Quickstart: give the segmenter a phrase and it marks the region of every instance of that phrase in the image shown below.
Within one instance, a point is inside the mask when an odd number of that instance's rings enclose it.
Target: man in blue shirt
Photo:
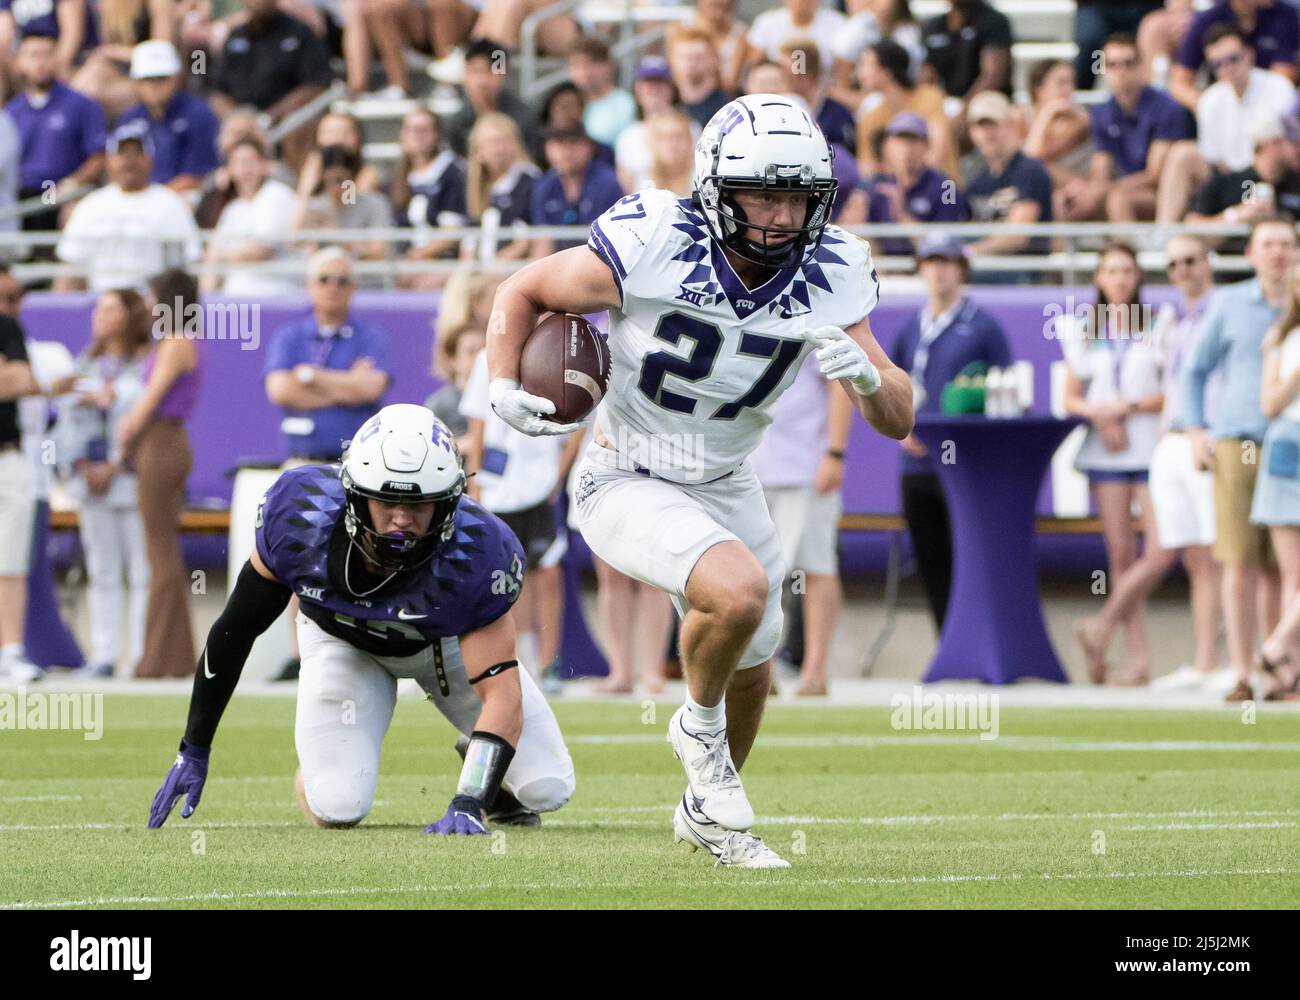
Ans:
[[[544,131],[545,155],[553,167],[534,184],[532,195],[532,224],[537,225],[589,225],[624,195],[614,170],[595,161],[595,144],[587,134],[580,128],[551,128]],[[556,241],[548,239],[536,239],[529,252],[532,257],[545,256],[557,250],[579,245],[583,240]]]
[[[96,102],[59,82],[56,75],[55,41],[51,37],[34,33],[26,35],[20,43],[16,65],[23,82],[23,92],[5,106],[18,130],[22,147],[19,198],[54,197],[50,210],[25,217],[24,229],[58,229],[58,211],[70,193],[80,185],[96,183],[103,172],[106,129],[103,113]]]
[[[1145,84],[1135,41],[1130,35],[1117,34],[1108,38],[1103,48],[1104,78],[1112,97],[1091,112],[1091,129],[1094,149],[1086,191],[1078,196],[1093,210],[1084,215],[1072,211],[1072,218],[1089,217],[1104,205],[1107,220],[1128,222],[1154,219],[1158,182],[1167,155],[1174,142],[1194,137],[1194,124],[1190,114],[1171,97]]]
[[[151,40],[136,45],[133,51],[130,71],[140,103],[125,112],[117,124],[138,119],[147,121],[154,150],[150,181],[165,185],[178,192],[200,189],[206,177],[220,165],[216,147],[219,120],[205,101],[185,91],[183,66],[174,46],[167,40]]]
[[[964,284],[969,275],[969,264],[960,242],[952,237],[932,236],[923,241],[918,252],[920,275],[927,289],[927,304],[903,325],[889,353],[896,364],[911,375],[916,413],[940,413],[942,389],[974,361],[1005,368],[1012,359],[1007,339],[997,320],[964,295]],[[902,505],[922,581],[937,627],[941,632],[951,588],[952,550],[949,512],[944,494],[927,449],[913,433],[902,440]]]
[[[1169,94],[1190,111],[1194,111],[1201,91],[1196,87],[1196,76],[1206,61],[1205,38],[1210,28],[1217,24],[1234,24],[1242,31],[1254,53],[1255,66],[1281,74],[1293,83],[1297,82],[1296,60],[1300,57],[1300,16],[1294,6],[1284,0],[1220,0],[1212,6],[1196,13],[1179,46],[1170,73]]]
[[[1268,422],[1261,409],[1262,343],[1269,328],[1278,320],[1287,298],[1287,278],[1297,245],[1294,223],[1275,217],[1255,222],[1245,254],[1257,277],[1218,290],[1210,302],[1201,332],[1186,365],[1184,423],[1199,468],[1213,467],[1216,514],[1215,556],[1223,565],[1223,594],[1228,653],[1239,680],[1228,701],[1251,700],[1250,674],[1254,655],[1257,598],[1265,599],[1266,633],[1275,628],[1280,586],[1266,529],[1249,521],[1257,474],[1259,451]],[[1206,420],[1206,380],[1216,370],[1223,374],[1212,417]]]
[[[351,262],[342,248],[328,247],[311,256],[307,267],[312,314],[277,331],[272,338],[264,373],[266,396],[282,410],[281,432],[291,462],[338,462],[343,444],[355,429],[379,409],[390,382],[386,333],[350,316],[350,306],[355,283]]]
[[[986,168],[971,179],[965,194],[973,222],[1003,222],[1021,225],[1052,221],[1053,214],[1051,178],[1043,164],[1019,151],[1010,118],[1011,107],[1008,99],[1000,92],[986,91],[973,98],[968,107],[971,139],[985,160]],[[1050,249],[1048,238],[1011,235],[986,235],[965,249],[968,255],[1044,254]],[[1021,283],[1034,281],[1033,272],[986,271],[976,278],[983,283]]]

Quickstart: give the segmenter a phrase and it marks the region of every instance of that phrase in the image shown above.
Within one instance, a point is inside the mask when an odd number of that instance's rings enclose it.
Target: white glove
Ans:
[[[506,378],[499,378],[491,381],[489,388],[490,404],[493,411],[510,426],[523,433],[532,436],[559,435],[569,434],[583,426],[582,422],[568,423],[559,423],[546,418],[557,409],[551,400],[522,391],[519,382]]]
[[[804,337],[819,347],[816,353],[821,372],[826,379],[847,379],[857,392],[866,397],[874,393],[881,387],[881,375],[868,357],[864,349],[841,328],[830,324],[804,331]]]

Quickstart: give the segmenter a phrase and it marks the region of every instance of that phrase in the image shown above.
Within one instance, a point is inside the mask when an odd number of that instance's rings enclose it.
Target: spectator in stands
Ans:
[[[972,220],[978,222],[1007,222],[1018,225],[1053,221],[1052,180],[1043,165],[1017,149],[1013,127],[1010,121],[1010,102],[1001,92],[987,91],[971,99],[968,108],[971,138],[987,166],[968,181],[966,196]],[[1043,254],[1048,252],[1049,240],[1045,237],[988,235],[981,238],[966,248],[971,255]],[[980,276],[981,281],[998,283],[1015,283],[1034,280],[1032,273],[994,271]]]
[[[1282,75],[1293,83],[1297,82],[1297,59],[1300,55],[1300,16],[1295,7],[1283,0],[1218,0],[1214,5],[1195,14],[1177,52],[1175,63],[1170,72],[1169,95],[1189,110],[1195,110],[1200,93],[1195,81],[1197,74],[1207,60],[1206,41],[1211,27],[1217,24],[1234,24],[1240,29],[1253,52],[1256,66]]]
[[[22,141],[13,118],[0,106],[0,235],[17,231],[21,226],[21,218],[11,213],[19,198],[22,155]],[[0,263],[20,252],[15,248],[11,252],[0,245]]]
[[[136,46],[132,56],[131,73],[140,102],[124,114],[117,124],[139,119],[147,123],[154,152],[150,180],[180,192],[198,190],[205,178],[218,166],[216,142],[220,122],[206,102],[184,90],[185,74],[175,47],[166,40],[152,40]]]
[[[774,93],[780,94],[784,92],[788,82],[785,68],[779,63],[764,59],[749,66],[743,80],[742,93],[747,94]]]
[[[713,115],[732,99],[730,90],[724,86],[723,77],[720,72],[719,51],[715,48],[713,38],[698,28],[677,28],[668,33],[667,56],[672,81],[676,88],[682,105],[699,127],[706,125]],[[726,3],[732,0],[704,0],[708,3]]]
[[[617,138],[615,145],[616,171],[621,185],[627,192],[639,190],[648,185],[651,161],[648,139],[648,118],[677,104],[677,93],[670,76],[666,60],[654,56],[643,59],[638,65],[632,92],[636,103],[636,120],[624,128]]]
[[[328,146],[321,150],[322,178],[319,190],[307,200],[298,195],[298,209],[294,229],[386,229],[392,225],[392,211],[386,198],[380,193],[359,191],[356,180],[361,164],[359,155],[341,146]],[[389,242],[383,239],[346,240],[342,246],[353,256],[365,260],[385,260],[389,255]],[[382,277],[375,275],[361,278],[362,287],[382,287]],[[314,244],[308,244],[308,253],[315,249]]]
[[[690,198],[693,186],[695,136],[691,119],[678,109],[670,108],[656,113],[649,119],[647,140],[651,154],[651,162],[647,183],[652,188],[672,191],[682,198]]]
[[[356,281],[349,255],[340,247],[330,246],[314,253],[308,263],[308,290],[312,311],[308,316],[279,329],[272,336],[263,375],[267,398],[282,411],[280,427],[285,455],[292,464],[337,462],[350,435],[380,408],[392,380],[387,333],[355,316],[351,307]]]
[[[769,512],[777,529],[784,560],[797,584],[794,595],[803,594],[804,637],[799,696],[823,696],[827,694],[827,664],[843,598],[839,575],[837,552],[845,457],[853,411],[849,398],[821,374],[815,359],[809,356],[801,366],[788,390],[780,396],[769,412],[772,421],[750,461],[763,488]]]
[[[1300,700],[1300,280],[1296,280],[1300,266],[1292,266],[1285,314],[1265,338],[1261,394],[1262,411],[1270,422],[1265,435],[1251,515],[1252,523],[1267,526],[1282,577],[1282,615],[1276,627],[1264,639],[1259,652],[1259,667],[1273,678],[1273,688],[1265,694],[1265,700]]]
[[[220,123],[217,140],[218,152],[222,164],[205,180],[195,212],[196,219],[201,229],[210,229],[215,227],[225,206],[235,198],[235,192],[227,165],[230,152],[237,143],[245,139],[253,139],[267,153],[271,177],[293,188],[296,179],[286,165],[277,160],[270,160],[270,143],[265,131],[257,123],[255,113],[245,110],[236,110],[229,113]]]
[[[455,271],[443,291],[436,320],[433,373],[444,384],[426,399],[425,406],[443,421],[455,436],[464,455],[471,444],[468,438],[469,422],[459,409],[464,390],[475,361],[485,345],[485,332],[495,290],[501,279],[498,275],[468,267]]]
[[[24,3],[13,0],[0,0],[0,81],[9,69],[9,59],[20,40],[30,34],[46,36],[57,41],[55,57],[58,77],[63,81],[69,78],[88,41],[86,27],[90,24],[84,0],[47,0],[43,3]]]
[[[1197,194],[1185,221],[1190,224],[1218,223],[1252,225],[1258,220],[1280,211],[1300,219],[1300,178],[1291,144],[1286,138],[1281,124],[1275,119],[1257,122],[1253,133],[1254,154],[1252,162],[1245,170],[1213,175]],[[1236,237],[1207,237],[1207,242],[1224,253],[1239,254],[1245,250],[1246,240]]]
[[[467,153],[468,135],[479,116],[495,111],[506,114],[514,120],[520,129],[530,150],[536,150],[539,142],[537,121],[532,109],[507,86],[510,68],[507,54],[499,43],[480,37],[469,45],[464,56],[463,102],[459,111],[445,121],[446,140],[456,155],[464,157]]]
[[[588,36],[578,40],[569,52],[568,61],[569,76],[582,94],[585,102],[583,122],[586,131],[595,141],[613,145],[624,128],[635,120],[636,106],[633,96],[616,85],[617,66],[610,54],[608,45],[599,38]]]
[[[394,217],[397,225],[414,227],[418,234],[406,254],[409,260],[430,260],[455,256],[458,243],[452,240],[434,238],[434,232],[438,227],[463,225],[467,219],[466,194],[466,166],[463,160],[449,149],[441,147],[441,130],[436,117],[428,108],[416,107],[403,117],[399,138],[401,152],[391,188]],[[442,275],[403,276],[403,287],[440,287]]]
[[[54,388],[60,395],[58,424],[71,474],[66,482],[69,495],[77,502],[79,532],[86,565],[91,636],[88,672],[91,676],[112,676],[121,652],[133,669],[143,655],[146,606],[149,582],[145,534],[137,500],[137,477],[131,469],[115,467],[109,460],[109,449],[121,418],[131,411],[144,390],[142,368],[150,349],[151,312],[143,297],[133,289],[118,289],[101,294],[92,312],[90,344],[77,360],[76,372]],[[125,578],[129,591],[126,631],[120,635]]]
[[[822,68],[819,50],[812,40],[795,38],[787,41],[781,45],[781,65],[786,69],[786,84],[782,91],[801,97],[809,107],[817,124],[829,142],[840,147],[851,156],[856,155],[856,126],[853,114],[848,108],[827,93],[828,87]]]
[[[167,187],[149,182],[153,151],[147,123],[137,120],[117,127],[107,141],[109,184],[89,194],[75,206],[64,227],[56,251],[61,261],[82,266],[89,272],[89,288],[97,293],[116,288],[141,287],[148,277],[173,264],[196,264],[202,256],[199,235],[192,213],[182,198]],[[60,274],[55,283],[56,290],[70,290],[83,284],[82,279]]]
[[[1108,673],[1107,652],[1114,633],[1140,602],[1145,600],[1181,557],[1190,580],[1195,644],[1194,665],[1179,668],[1159,681],[1163,687],[1199,687],[1211,678],[1217,665],[1219,567],[1211,551],[1215,528],[1213,482],[1209,471],[1198,469],[1182,422],[1182,376],[1212,292],[1213,277],[1205,244],[1193,236],[1177,236],[1167,243],[1170,279],[1182,294],[1179,303],[1163,305],[1154,322],[1152,342],[1160,357],[1163,400],[1160,437],[1150,457],[1149,486],[1153,524],[1145,525],[1143,554],[1117,579],[1111,581],[1105,603],[1098,613],[1075,624],[1076,637],[1087,660],[1089,677],[1100,683]],[[1130,679],[1142,681],[1142,673],[1130,673]]]
[[[1169,96],[1143,83],[1136,44],[1130,35],[1113,35],[1104,42],[1103,53],[1106,85],[1112,97],[1092,110],[1093,159],[1089,179],[1069,187],[1061,196],[1071,222],[1094,218],[1102,210],[1109,221],[1128,222],[1155,218],[1158,182],[1172,144],[1193,135],[1192,117]]]
[[[859,64],[859,77],[867,94],[858,110],[856,147],[859,167],[864,177],[880,171],[879,153],[884,130],[900,113],[909,112],[919,115],[926,121],[929,138],[929,165],[954,178],[958,176],[956,149],[947,114],[944,110],[944,95],[938,87],[928,83],[914,84],[908,76],[908,53],[896,42],[886,39],[869,46],[862,54]]]
[[[1076,85],[1079,90],[1091,90],[1094,84],[1096,56],[1106,39],[1117,33],[1136,35],[1144,18],[1161,7],[1163,0],[1077,0],[1074,27],[1074,38],[1077,48],[1075,60]]]
[[[1198,468],[1213,468],[1216,512],[1214,555],[1223,566],[1223,602],[1229,658],[1238,678],[1228,701],[1252,700],[1250,681],[1258,609],[1261,634],[1267,634],[1276,626],[1279,583],[1273,570],[1269,538],[1264,528],[1249,522],[1259,468],[1258,451],[1269,425],[1261,406],[1263,340],[1286,306],[1286,284],[1296,249],[1295,226],[1288,218],[1262,217],[1253,222],[1246,255],[1256,277],[1216,291],[1184,375],[1184,418]],[[1212,411],[1207,414],[1206,383],[1215,371],[1222,371],[1222,386]]]
[[[19,198],[54,197],[49,210],[24,217],[23,228],[29,230],[58,229],[60,209],[77,187],[98,183],[104,167],[105,120],[96,102],[57,80],[54,40],[46,35],[28,34],[19,43],[16,65],[24,90],[5,106],[19,132],[22,145]]]
[[[301,197],[310,197],[321,185],[321,150],[329,146],[340,146],[356,154],[361,161],[361,166],[355,180],[357,192],[374,192],[383,190],[383,181],[378,169],[364,161],[363,129],[360,121],[352,113],[331,111],[321,117],[315,129],[314,144],[304,161],[298,175],[297,191]]]
[[[1067,366],[1064,405],[1066,413],[1086,419],[1089,428],[1074,465],[1086,474],[1101,520],[1108,561],[1108,579],[1117,582],[1139,559],[1136,534],[1131,523],[1135,503],[1141,511],[1149,538],[1156,538],[1147,473],[1159,433],[1163,396],[1160,372],[1161,358],[1151,335],[1148,305],[1142,301],[1142,273],[1133,247],[1114,241],[1102,249],[1094,276],[1096,304],[1086,315],[1064,314],[1054,320],[1053,337],[1060,343]],[[1151,676],[1145,595],[1131,601],[1123,618],[1130,671],[1122,683],[1145,684]],[[1153,573],[1164,558],[1156,544],[1149,544],[1140,557],[1146,573]],[[1090,660],[1090,678],[1095,684],[1104,682],[1104,660]]]
[[[570,81],[565,80],[558,84],[546,94],[541,104],[540,123],[543,132],[550,129],[570,130],[583,128],[584,98],[576,86]],[[616,170],[616,160],[613,147],[593,140],[596,151],[594,160]],[[544,171],[550,167],[545,155],[545,142],[540,140],[533,148],[535,159]]]
[[[72,87],[98,101],[111,122],[138,100],[129,72],[134,46],[151,39],[172,39],[179,5],[160,0],[88,0],[86,5],[92,15],[92,26],[97,28],[98,43],[87,54],[84,62],[71,78]]]
[[[564,587],[560,563],[567,541],[559,536],[555,501],[561,482],[559,469],[565,440],[557,437],[531,437],[518,431],[496,415],[490,404],[486,350],[480,352],[473,366],[460,403],[460,411],[468,420],[469,446],[465,454],[467,471],[472,473],[467,492],[505,522],[519,540],[525,554],[526,572],[522,591],[511,612],[518,631],[519,659],[536,673],[556,678],[560,672],[560,636],[563,618]]]
[[[36,503],[31,466],[23,452],[16,400],[40,392],[29,363],[23,330],[5,302],[5,309],[0,312],[0,676],[19,684],[41,679],[43,671],[27,657],[24,646],[24,629],[27,601],[27,581]],[[12,300],[16,282],[12,282],[5,297]]]
[[[1028,156],[1042,163],[1052,180],[1054,191],[1054,214],[1061,215],[1060,192],[1073,182],[1086,180],[1089,174],[1093,149],[1088,111],[1073,101],[1074,69],[1066,60],[1043,60],[1034,64],[1029,73],[1031,104],[1027,109],[1013,108],[1014,120],[1021,138],[1020,149]]]
[[[282,237],[292,228],[297,209],[297,200],[291,188],[270,176],[272,166],[257,138],[248,137],[238,141],[228,154],[227,164],[235,196],[224,208],[208,246],[206,260],[208,264],[255,264],[253,268],[241,267],[221,275],[211,272],[205,274],[203,284],[206,291],[222,290],[229,296],[255,301],[268,296],[294,294],[301,286],[296,276],[285,273],[269,273],[259,266],[265,262],[285,259],[289,254]]]
[[[348,89],[356,95],[368,90],[372,54],[377,53],[388,85],[374,96],[384,99],[402,99],[411,95],[406,58],[406,47],[431,54],[437,51],[436,39],[455,23],[445,19],[456,16],[446,3],[417,0],[355,0],[349,6],[343,33],[343,41]]]
[[[467,170],[467,207],[470,223],[498,231],[514,229],[531,222],[532,193],[541,173],[529,158],[519,129],[510,117],[497,113],[491,113],[481,118],[470,135],[470,154]],[[490,246],[474,238],[467,239],[462,245],[462,257],[481,260],[526,258],[531,241],[521,233],[512,239],[494,238]],[[500,239],[505,239],[504,245],[497,245]]]
[[[867,48],[887,38],[902,46],[908,56],[908,80],[914,83],[924,61],[926,52],[919,25],[910,9],[909,0],[868,0],[865,6],[851,16],[836,44],[836,77],[832,95],[851,108],[857,108],[869,92],[855,75]]]
[[[223,49],[219,68],[212,81],[213,93],[210,100],[221,117],[238,105],[251,105],[261,112],[260,122],[266,129],[314,99],[332,82],[328,53],[320,40],[305,24],[277,10],[275,0],[242,0],[247,19],[230,32]],[[311,127],[305,123],[281,139],[283,158],[296,170],[301,166],[311,144]]]
[[[1158,223],[1176,223],[1182,220],[1193,194],[1207,183],[1211,176],[1245,169],[1253,162],[1253,131],[1262,121],[1276,121],[1289,112],[1296,99],[1296,86],[1281,75],[1255,67],[1250,46],[1243,32],[1234,25],[1219,23],[1210,28],[1205,37],[1206,59],[1217,81],[1201,94],[1196,111],[1197,139],[1175,142],[1167,155],[1159,187]]]
[[[1137,30],[1136,37],[1144,78],[1158,89],[1167,90],[1173,61],[1184,36],[1190,28],[1194,11],[1193,0],[1164,0],[1163,6],[1152,11],[1144,16]]]
[[[885,130],[882,148],[883,172],[863,180],[854,190],[839,223],[853,226],[865,222],[913,224],[962,221],[967,215],[965,200],[955,181],[926,164],[929,155],[928,128],[924,118],[911,112],[901,112]],[[911,255],[914,250],[912,241],[904,237],[883,237],[878,242],[880,251],[887,254]]]
[[[183,270],[172,268],[151,279],[154,347],[143,363],[144,392],[118,423],[109,459],[119,470],[133,468],[137,476],[139,509],[144,527],[150,570],[144,653],[135,673],[137,677],[189,676],[194,670],[195,658],[188,599],[192,589],[181,551],[180,524],[185,502],[185,484],[192,466],[193,455],[185,425],[195,411],[201,377],[201,359],[196,341],[205,335],[197,282]]]
[[[781,46],[794,38],[810,38],[816,43],[820,57],[820,67],[828,77],[832,76],[835,63],[837,44],[845,29],[846,19],[842,13],[820,5],[819,0],[784,0],[781,7],[764,11],[755,18],[746,39],[746,49],[741,66],[742,71],[764,58],[781,64]]]
[[[930,19],[921,26],[926,46],[926,59],[919,76],[920,81],[938,85],[948,96],[966,101],[982,91],[997,91],[1011,95],[1011,47],[1014,41],[1008,18],[982,0],[951,0],[948,12]]]
[[[926,290],[926,304],[903,324],[888,354],[910,376],[916,413],[940,414],[943,388],[974,363],[1005,367],[1013,361],[1007,339],[998,321],[964,293],[970,266],[959,239],[931,236],[923,240],[918,251],[918,270]],[[952,542],[948,506],[926,446],[910,433],[901,443],[903,458],[901,502],[922,582],[938,631],[943,630],[952,579]]]
[[[532,195],[532,220],[534,225],[587,226],[624,195],[613,170],[595,161],[595,144],[581,128],[567,129],[551,128],[544,133],[546,158],[553,165],[534,187]],[[542,238],[533,241],[530,255],[536,257],[579,244],[579,240],[558,241]]]
[[[472,39],[492,39],[508,50],[518,51],[522,44],[521,27],[525,19],[544,8],[554,6],[554,0],[464,0],[468,4],[481,10],[472,30]],[[536,42],[539,54],[559,56],[567,53],[580,35],[580,27],[571,12],[563,11],[545,18],[537,25]],[[440,0],[435,0],[436,11]]]
[[[677,39],[685,37],[706,41],[711,52],[710,62],[719,88],[734,92],[738,84],[745,52],[745,41],[750,26],[736,16],[736,0],[696,0],[694,20],[670,29],[667,43],[669,63],[674,62],[673,47]],[[689,105],[695,103],[687,98],[678,71],[675,67],[673,73],[674,79],[683,95],[683,102]],[[699,121],[698,112],[688,107],[692,117]],[[699,122],[702,126],[706,123],[711,113]]]

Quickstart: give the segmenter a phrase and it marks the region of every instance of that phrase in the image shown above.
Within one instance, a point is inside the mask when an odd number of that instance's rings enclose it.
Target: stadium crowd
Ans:
[[[1300,12],[1284,0],[1079,2],[1073,24],[1078,57],[1035,62],[1017,94],[1012,21],[984,0],[951,0],[945,12],[918,21],[905,0],[791,1],[743,17],[734,0],[702,0],[669,22],[663,44],[637,56],[630,91],[586,4],[543,21],[534,37],[540,54],[563,63],[565,79],[533,99],[521,93],[518,69],[523,23],[545,0],[27,0],[0,0],[0,251],[15,270],[2,276],[5,313],[16,318],[24,262],[64,262],[53,290],[88,289],[99,297],[76,375],[41,385],[13,318],[0,323],[0,670],[19,678],[38,675],[22,650],[22,576],[36,486],[20,469],[17,400],[39,393],[58,398],[91,583],[93,670],[109,674],[120,657],[142,677],[190,671],[194,663],[176,524],[191,456],[183,427],[199,390],[202,354],[183,338],[149,337],[151,303],[196,301],[200,289],[254,300],[307,287],[311,317],[276,333],[266,356],[265,393],[280,408],[286,462],[336,460],[341,442],[385,397],[385,336],[348,315],[356,287],[443,289],[434,354],[443,387],[428,403],[460,437],[484,504],[509,520],[530,560],[521,630],[534,636],[529,659],[556,674],[562,544],[552,505],[581,443],[526,439],[493,419],[481,349],[495,261],[529,260],[573,244],[532,234],[530,226],[587,225],[625,194],[653,186],[691,194],[694,137],[735,94],[780,92],[803,102],[834,148],[840,224],[1081,221],[1242,224],[1251,236],[1151,238],[1145,228],[1102,248],[1094,277],[1098,311],[1056,329],[1069,372],[1065,408],[1089,425],[1077,467],[1088,475],[1103,526],[1112,584],[1104,608],[1076,629],[1094,682],[1106,680],[1109,639],[1125,630],[1129,683],[1148,683],[1153,665],[1143,615],[1147,595],[1180,557],[1190,576],[1197,655],[1179,680],[1195,685],[1214,672],[1221,615],[1237,701],[1253,697],[1252,668],[1272,674],[1265,697],[1300,693],[1300,294],[1294,219],[1300,215]],[[824,693],[826,657],[840,602],[834,531],[850,413],[808,367],[778,406],[759,466],[792,568],[805,572],[802,691]],[[986,256],[1039,256],[1053,249],[1050,236],[990,235],[964,242],[918,233],[872,241],[878,254],[916,255],[927,303],[885,350],[912,375],[919,412],[938,411],[943,387],[974,363],[1003,366],[1012,360],[1005,331],[965,294],[967,283],[1030,284],[1042,270],[980,269]],[[601,615],[612,623],[610,691],[661,685],[670,613],[667,598],[598,564]],[[901,501],[936,624],[944,621],[952,564],[947,506],[923,444],[907,439]],[[319,101],[333,86],[359,101],[417,98],[401,119],[396,161],[368,158],[363,120]],[[1177,305],[1146,309],[1138,250],[1165,250]],[[1215,289],[1214,250],[1246,254],[1253,276]],[[43,245],[3,241],[17,229],[61,234]],[[376,230],[375,237],[322,244],[318,232]],[[129,635],[112,626],[129,594]],[[356,265],[400,261],[414,265],[385,271]],[[1132,529],[1132,509],[1142,511],[1144,545]]]

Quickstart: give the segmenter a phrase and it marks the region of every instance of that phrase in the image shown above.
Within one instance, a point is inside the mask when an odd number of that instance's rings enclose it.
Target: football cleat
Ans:
[[[695,808],[726,829],[738,831],[748,830],[754,823],[754,813],[746,797],[729,750],[726,730],[711,734],[692,734],[683,728],[686,706],[681,706],[670,720],[668,738],[674,753],[684,766]]]
[[[714,857],[716,865],[744,868],[789,868],[790,864],[765,845],[759,837],[747,831],[728,831],[692,809],[687,801],[688,791],[679,804],[674,817],[674,842],[686,844],[692,851],[703,849]]]

